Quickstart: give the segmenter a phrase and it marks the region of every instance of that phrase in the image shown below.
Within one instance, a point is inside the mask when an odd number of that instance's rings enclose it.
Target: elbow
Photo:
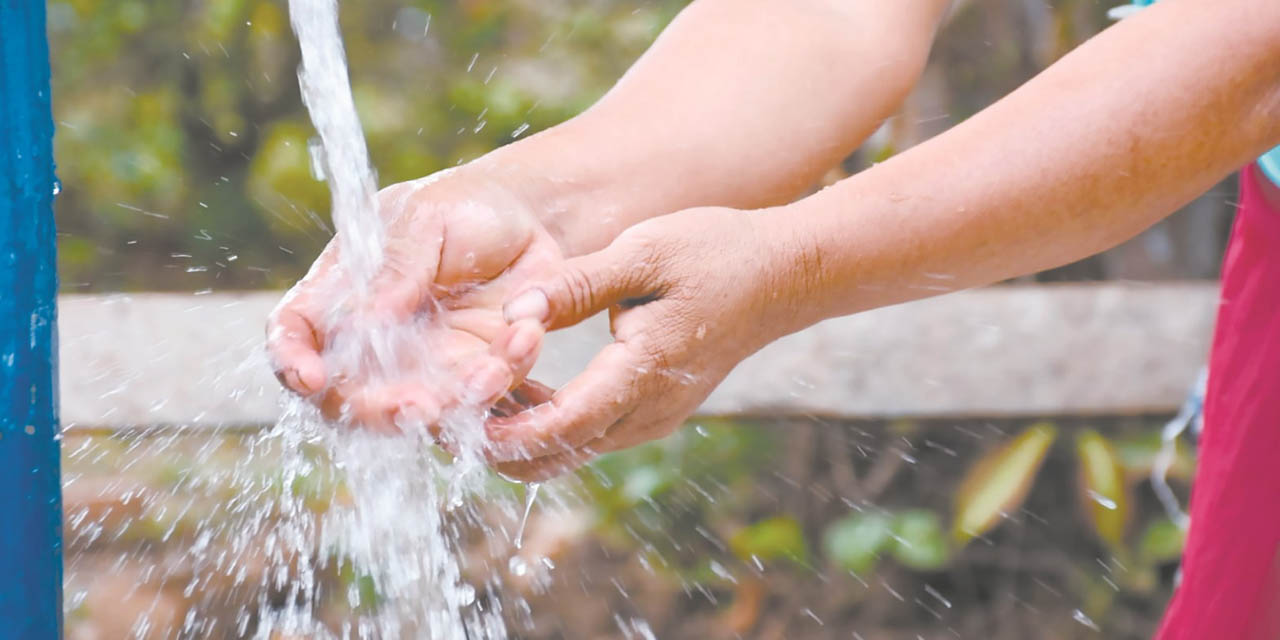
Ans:
[[[880,74],[879,83],[885,92],[886,97],[892,101],[895,112],[907,99],[924,73],[929,57],[929,47],[926,43],[923,47],[904,48],[896,52],[898,55],[888,58]]]
[[[878,0],[801,0],[792,4],[793,10],[804,11],[814,20],[815,30],[830,48],[828,55],[847,61],[855,61],[869,72],[869,81],[885,99],[892,100],[894,110],[906,100],[925,70],[934,39],[949,2],[945,0],[921,0],[910,2],[886,2]]]

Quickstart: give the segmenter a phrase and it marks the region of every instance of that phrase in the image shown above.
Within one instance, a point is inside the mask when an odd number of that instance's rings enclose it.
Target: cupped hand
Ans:
[[[608,308],[615,341],[599,352],[584,371],[544,403],[511,416],[495,416],[488,421],[489,460],[504,475],[526,481],[542,480],[575,468],[596,455],[661,438],[675,431],[739,362],[769,342],[797,329],[798,271],[784,235],[768,231],[760,224],[764,214],[708,207],[688,210],[646,221],[627,230],[602,251],[565,261],[548,276],[526,286],[504,307],[508,322],[538,321],[547,329],[566,327]]]
[[[546,272],[562,261],[561,247],[536,217],[540,206],[527,179],[491,169],[468,166],[385,188],[378,195],[379,212],[386,224],[383,262],[367,287],[368,295],[359,301],[351,297],[357,287],[341,264],[337,238],[326,247],[307,274],[286,295],[267,321],[268,351],[278,377],[285,386],[317,403],[329,418],[389,431],[409,423],[433,428],[443,411],[460,403],[488,406],[519,384],[536,358],[543,329],[535,322],[507,324],[500,313],[503,300],[532,277]],[[394,349],[397,361],[429,364],[432,371],[448,373],[433,380],[387,378],[371,379],[368,371],[342,370],[331,356],[336,347],[381,324],[413,326]],[[535,387],[517,397],[543,397]],[[422,372],[422,366],[405,366],[404,371]]]

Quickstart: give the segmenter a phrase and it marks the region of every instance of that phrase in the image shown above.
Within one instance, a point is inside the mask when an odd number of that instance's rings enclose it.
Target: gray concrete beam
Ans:
[[[965,292],[828,321],[769,346],[739,366],[701,408],[708,415],[817,415],[833,417],[1089,415],[1170,411],[1180,403],[1205,358],[1216,305],[1216,287],[1213,283],[1006,286]],[[261,349],[263,321],[280,295],[275,292],[207,294],[66,295],[60,300],[62,420],[69,427],[116,428],[159,425],[242,426],[270,424],[278,413],[279,386],[269,372]],[[552,336],[534,376],[555,385],[568,380],[608,338],[606,324],[599,320]]]

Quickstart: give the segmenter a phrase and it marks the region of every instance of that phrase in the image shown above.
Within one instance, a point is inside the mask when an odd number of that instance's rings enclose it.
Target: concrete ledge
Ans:
[[[742,364],[703,406],[702,413],[721,415],[817,415],[833,417],[1087,415],[1170,411],[1180,403],[1206,356],[1216,305],[1217,287],[1212,282],[1149,285],[1119,284],[992,287],[832,320],[775,343]],[[62,418],[67,427],[116,428],[159,425],[242,426],[268,424],[276,418],[280,388],[269,372],[261,348],[264,319],[280,295],[276,291],[221,294],[68,295],[60,298]],[[599,321],[555,335],[534,374],[552,385],[565,382],[608,339],[606,323]]]

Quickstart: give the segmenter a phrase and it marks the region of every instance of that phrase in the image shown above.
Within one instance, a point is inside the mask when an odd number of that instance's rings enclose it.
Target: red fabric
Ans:
[[[1251,166],[1241,173],[1240,207],[1224,262],[1221,298],[1210,361],[1205,408],[1205,426],[1191,502],[1191,528],[1183,562],[1183,578],[1157,635],[1158,640],[1280,640],[1280,190]]]

